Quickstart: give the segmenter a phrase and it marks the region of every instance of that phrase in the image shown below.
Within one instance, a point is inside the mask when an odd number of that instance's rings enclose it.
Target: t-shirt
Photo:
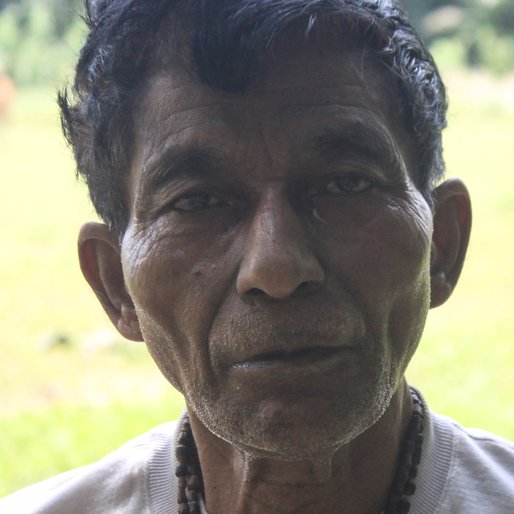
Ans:
[[[178,513],[174,454],[176,422],[170,422],[159,426],[134,439],[96,463],[70,471],[29,487],[0,500],[0,514],[174,514]],[[514,514],[514,444],[481,430],[466,430],[449,418],[431,413],[427,408],[422,457],[416,481],[416,493],[410,498],[411,506],[409,514]],[[207,513],[202,505],[203,513]]]

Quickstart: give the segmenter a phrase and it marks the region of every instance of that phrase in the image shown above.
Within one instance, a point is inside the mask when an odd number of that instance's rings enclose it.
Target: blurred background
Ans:
[[[92,461],[154,425],[177,417],[183,405],[182,398],[169,387],[147,356],[144,346],[118,338],[81,276],[76,257],[76,238],[81,223],[95,218],[83,185],[75,181],[73,160],[62,139],[55,102],[56,90],[72,79],[72,69],[84,36],[81,0],[0,0],[0,214],[1,232],[0,265],[0,496],[56,473]],[[514,272],[514,0],[404,0],[417,26],[428,42],[447,82],[451,108],[445,142],[448,176],[460,176],[468,184],[474,203],[474,228],[467,262],[458,288],[448,304],[431,312],[420,348],[407,374],[410,381],[421,388],[433,410],[449,415],[468,426],[479,426],[514,440]]]

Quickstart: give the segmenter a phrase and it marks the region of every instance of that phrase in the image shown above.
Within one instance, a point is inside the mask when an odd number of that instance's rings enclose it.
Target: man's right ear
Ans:
[[[135,341],[143,341],[139,323],[132,300],[126,288],[124,280],[121,259],[121,250],[117,237],[113,235],[106,225],[98,223],[87,223],[81,228],[78,241],[78,252],[81,269],[84,276],[96,295],[110,319],[121,335],[128,339]]]

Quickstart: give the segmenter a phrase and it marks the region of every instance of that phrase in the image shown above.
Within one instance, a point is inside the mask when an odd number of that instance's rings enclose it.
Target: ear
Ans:
[[[432,239],[431,264],[431,308],[436,307],[444,303],[450,296],[460,276],[468,245],[471,227],[471,206],[469,194],[465,185],[459,179],[451,179],[440,185],[434,192],[434,227]]]
[[[110,319],[121,335],[130,340],[139,341],[143,340],[135,310],[132,300],[125,286],[122,268],[120,246],[116,237],[111,232],[106,225],[98,223],[87,223],[81,229],[78,242],[78,250],[81,269],[84,276],[96,295]]]

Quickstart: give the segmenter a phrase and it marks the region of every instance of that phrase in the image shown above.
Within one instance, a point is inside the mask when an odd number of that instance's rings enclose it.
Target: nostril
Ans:
[[[266,293],[262,290],[258,288],[253,288],[249,290],[245,293],[249,296],[251,296],[253,297],[266,295]]]
[[[302,282],[297,288],[297,291],[311,291],[319,288],[320,287],[320,283],[316,281],[304,281],[306,282]]]
[[[266,292],[258,288],[252,288],[240,295],[244,303],[251,305],[255,305],[257,303],[262,301],[267,298],[268,299],[272,298]]]
[[[251,302],[265,297],[270,298],[281,299],[286,297],[299,295],[300,296],[314,293],[319,290],[322,284],[317,281],[305,281],[293,288],[288,288],[284,290],[279,287],[278,288],[276,283],[272,286],[265,288],[254,287],[247,290],[241,295],[245,300]]]

